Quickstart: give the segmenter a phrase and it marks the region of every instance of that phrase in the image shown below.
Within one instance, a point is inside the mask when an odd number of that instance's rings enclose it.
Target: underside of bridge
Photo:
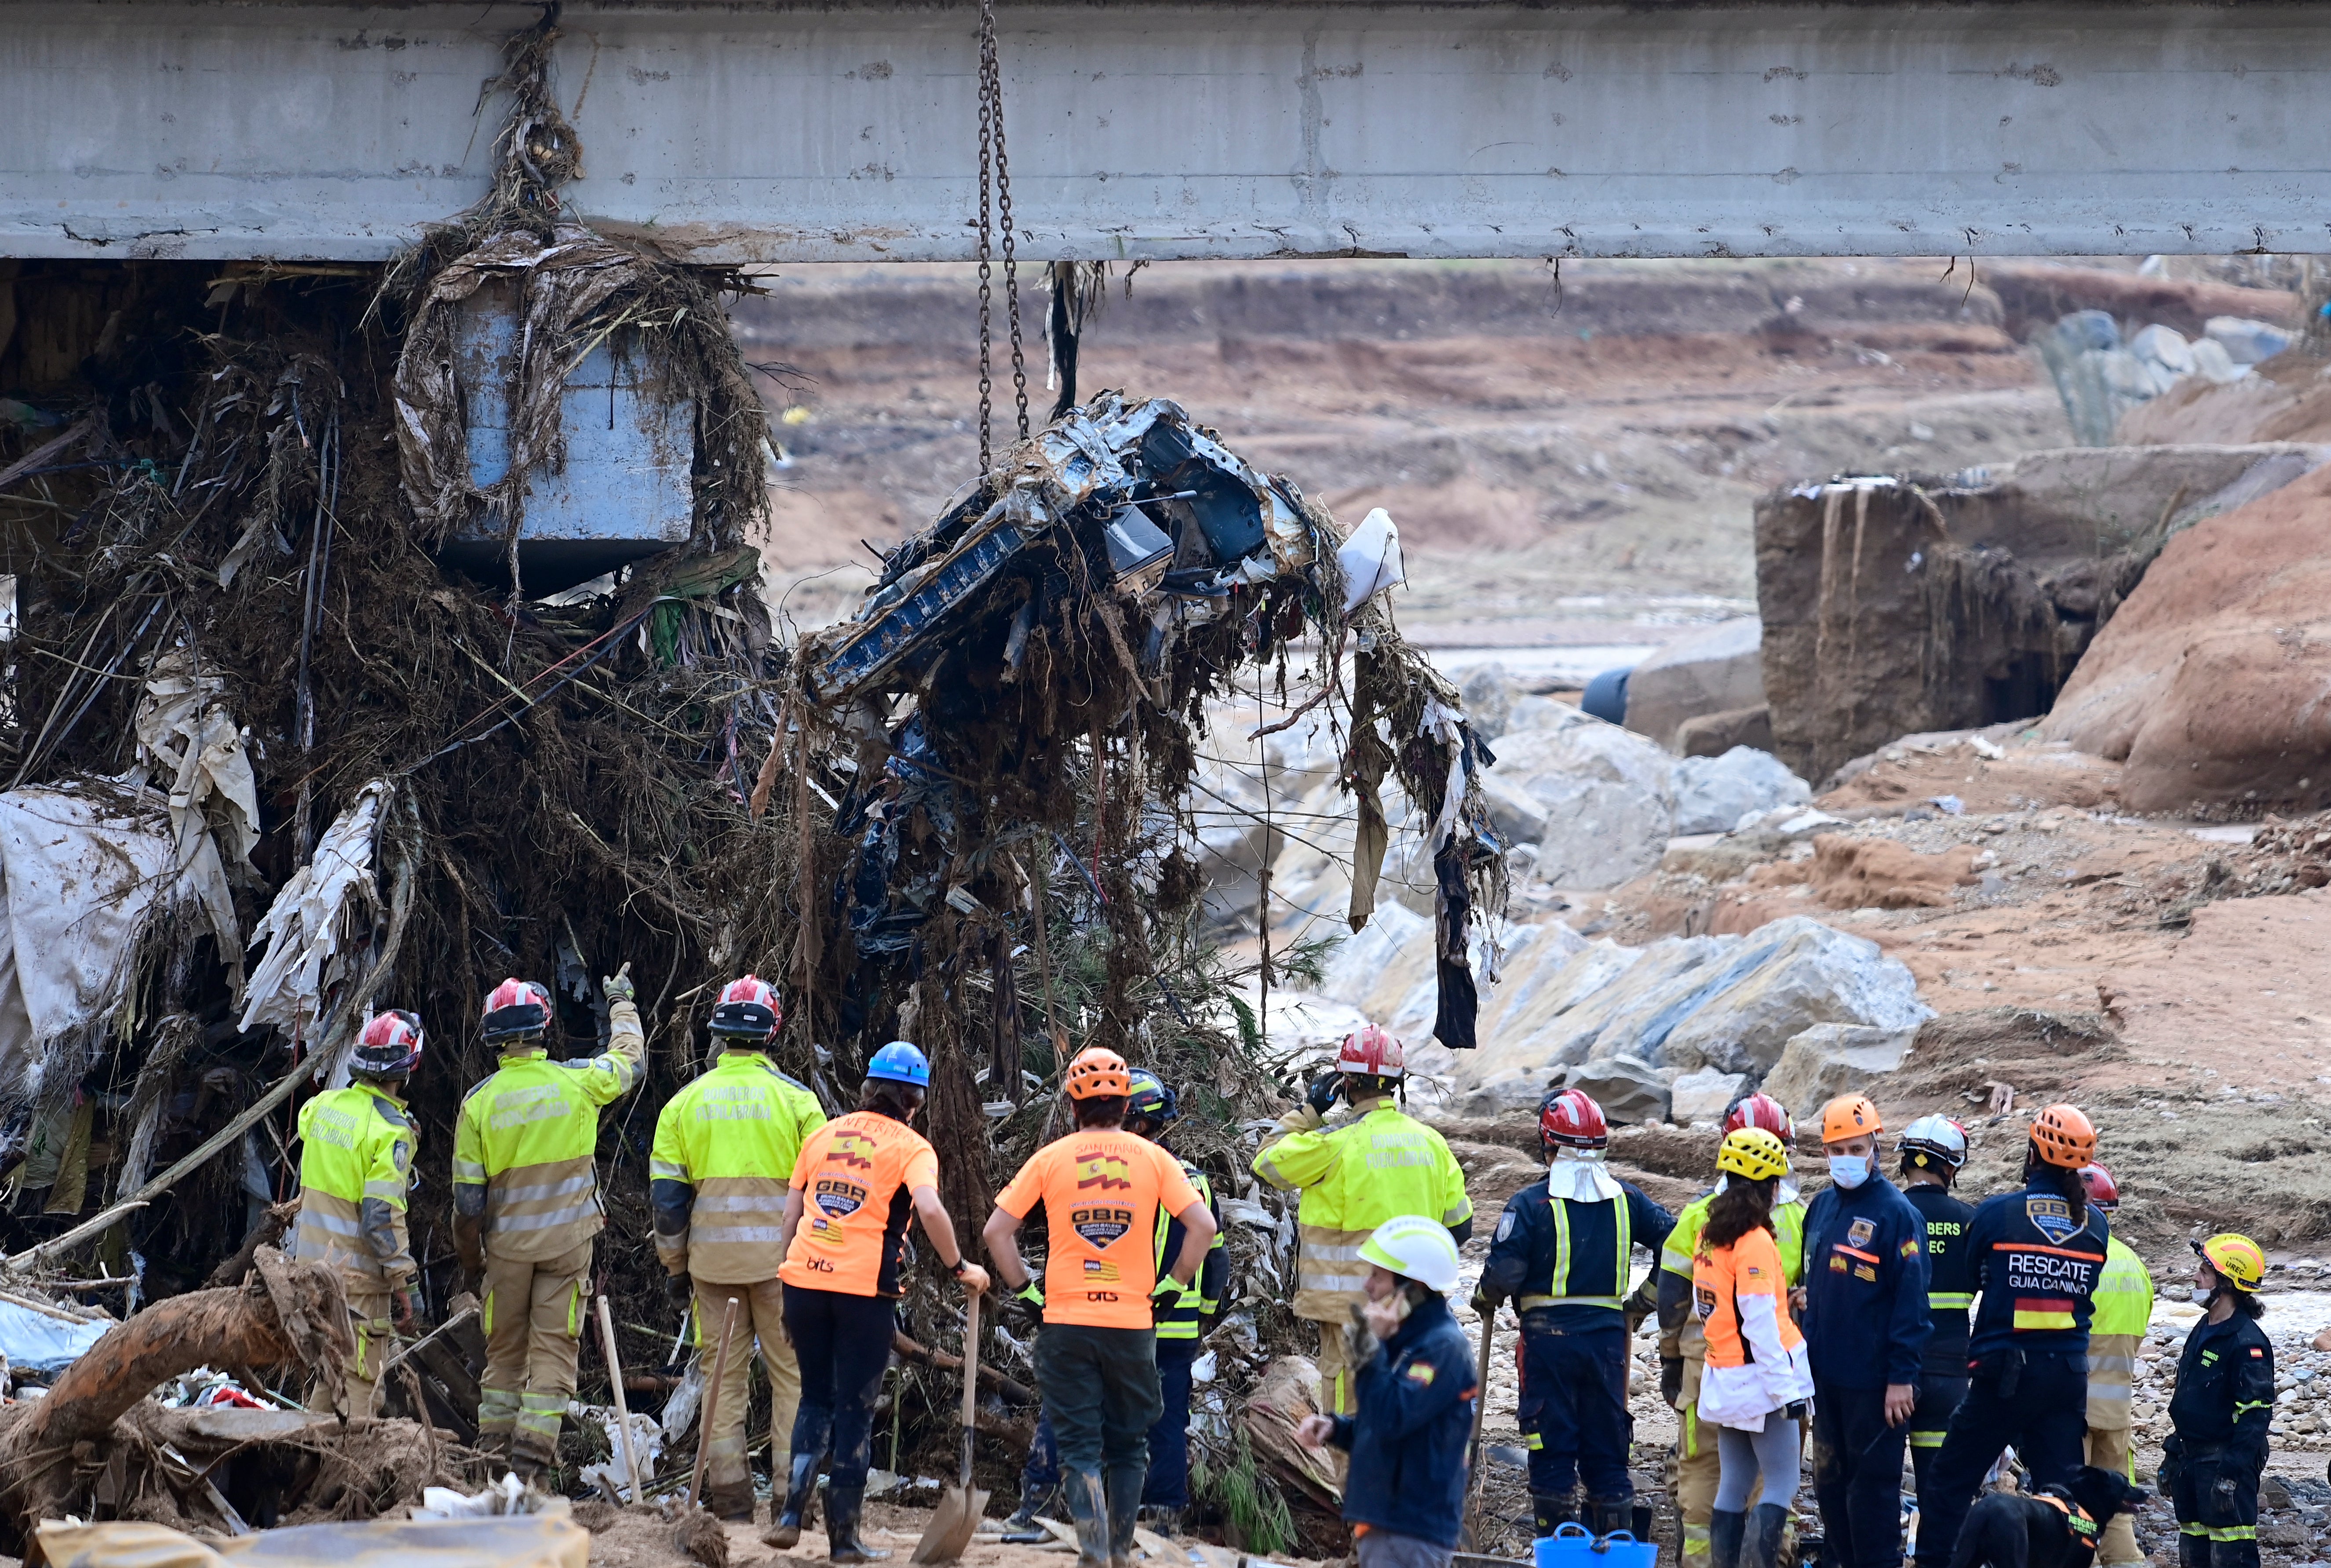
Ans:
[[[1133,0],[1108,5],[1013,4],[998,13],[1016,228],[1028,257],[2016,255],[2324,251],[2331,185],[2315,124],[2331,52],[2317,8],[2290,4],[1508,4]],[[495,158],[501,41],[541,14],[535,5],[127,3],[11,5],[0,49],[0,256],[377,261],[484,195]],[[966,259],[975,248],[977,8],[962,3],[702,4],[568,4],[556,47],[556,91],[584,147],[568,207],[605,232],[650,233],[676,258],[706,264]]]

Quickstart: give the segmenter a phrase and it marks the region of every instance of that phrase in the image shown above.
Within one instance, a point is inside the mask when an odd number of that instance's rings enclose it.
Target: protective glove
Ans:
[[[1045,1306],[1045,1297],[1041,1281],[1032,1276],[1021,1288],[1013,1293],[1015,1299],[1026,1304],[1040,1314]]]
[[[666,1284],[667,1297],[671,1306],[685,1310],[693,1303],[694,1295],[691,1277],[686,1271],[668,1274]]]
[[[635,997],[635,985],[630,976],[631,961],[626,960],[614,975],[603,979],[603,993],[609,1002],[620,1001],[632,1002]]]
[[[1325,1117],[1334,1107],[1341,1088],[1341,1073],[1329,1072],[1317,1079],[1308,1087],[1305,1102],[1318,1115]]]
[[[1681,1357],[1661,1359],[1660,1397],[1670,1409],[1679,1409],[1683,1379],[1683,1361]]]
[[[393,1326],[401,1332],[410,1333],[415,1325],[410,1294],[402,1288],[391,1291],[391,1320]]]
[[[1170,1273],[1159,1276],[1149,1296],[1153,1307],[1172,1307],[1179,1306],[1184,1288]]]

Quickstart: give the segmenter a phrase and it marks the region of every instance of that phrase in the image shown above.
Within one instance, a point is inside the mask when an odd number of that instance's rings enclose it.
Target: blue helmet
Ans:
[[[913,1042],[895,1041],[880,1048],[871,1058],[865,1075],[866,1079],[897,1082],[928,1090],[930,1079],[929,1063],[926,1056]]]
[[[1178,1118],[1177,1095],[1155,1073],[1146,1069],[1134,1069],[1129,1075],[1130,1088],[1127,1114],[1128,1117],[1147,1117],[1164,1126]]]

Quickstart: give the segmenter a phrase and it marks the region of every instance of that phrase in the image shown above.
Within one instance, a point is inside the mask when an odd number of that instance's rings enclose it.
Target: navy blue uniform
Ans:
[[[1330,1442],[1350,1454],[1342,1518],[1346,1522],[1453,1550],[1459,1540],[1466,1487],[1466,1459],[1479,1389],[1471,1348],[1443,1299],[1436,1296],[1422,1301],[1357,1373],[1357,1416],[1337,1416]]]
[[[1907,1428],[1889,1426],[1883,1412],[1887,1384],[1917,1385],[1931,1331],[1925,1249],[1927,1221],[1898,1188],[1876,1174],[1851,1191],[1832,1184],[1811,1199],[1804,1223],[1803,1286],[1808,1297],[1803,1324],[1814,1376],[1815,1488],[1830,1555],[1837,1568],[1897,1568],[1901,1560],[1899,1482]]]
[[[1929,1315],[1933,1328],[1923,1359],[1917,1404],[1908,1433],[1918,1496],[1923,1499],[1928,1493],[1930,1470],[1952,1417],[1968,1387],[1969,1310],[1974,1295],[1974,1273],[1965,1240],[1975,1212],[1944,1187],[1914,1183],[1904,1187],[1904,1196],[1925,1220]]]
[[[1541,1497],[1566,1497],[1583,1478],[1588,1497],[1615,1509],[1633,1496],[1628,1463],[1632,1427],[1627,1406],[1628,1342],[1622,1303],[1629,1291],[1632,1248],[1641,1246],[1656,1255],[1675,1223],[1673,1215],[1623,1181],[1618,1199],[1590,1202],[1554,1198],[1543,1181],[1508,1199],[1485,1266],[1481,1289],[1495,1299],[1514,1298],[1521,1321],[1519,1423],[1528,1447],[1531,1491]]]
[[[1971,1330],[1969,1388],[1953,1417],[1920,1499],[1919,1568],[1943,1568],[1951,1559],[1965,1517],[1989,1468],[2011,1443],[2030,1470],[2031,1487],[2069,1485],[2085,1459],[2088,1400],[2087,1350],[2092,1292],[2106,1263],[2108,1223],[2103,1212],[2083,1201],[2076,1209],[2048,1178],[2034,1178],[2025,1189],[1992,1197],[1978,1207],[1961,1243],[1980,1297]]]
[[[2239,1313],[2221,1324],[2198,1324],[2186,1337],[2169,1411],[2174,1430],[2164,1448],[2162,1480],[2171,1495],[2179,1525],[2182,1568],[2258,1568],[2257,1500],[2259,1479],[2269,1451],[2275,1384],[2272,1346],[2254,1321]]]

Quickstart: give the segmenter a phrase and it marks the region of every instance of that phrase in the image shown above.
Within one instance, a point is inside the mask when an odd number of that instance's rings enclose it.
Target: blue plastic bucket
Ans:
[[[1554,1535],[1537,1539],[1534,1544],[1535,1568],[1656,1568],[1659,1549],[1656,1544],[1638,1543],[1629,1532],[1620,1531],[1597,1538],[1584,1526],[1571,1521],[1558,1525]]]

